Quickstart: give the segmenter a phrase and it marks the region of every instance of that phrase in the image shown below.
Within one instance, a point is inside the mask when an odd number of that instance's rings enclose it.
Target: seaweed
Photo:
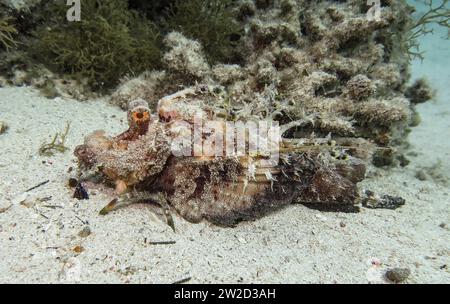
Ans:
[[[70,123],[67,123],[64,132],[62,133],[57,132],[50,143],[43,143],[39,149],[39,155],[44,156],[52,156],[57,152],[63,153],[68,150],[69,150],[69,148],[65,146],[66,138],[68,134],[70,127]]]
[[[155,25],[142,17],[135,11],[128,9],[128,2],[124,0],[85,0],[83,6],[80,22],[68,22],[65,18],[66,3],[51,3],[44,7],[41,14],[49,16],[46,22],[34,31],[35,41],[31,44],[29,52],[39,61],[44,63],[53,70],[59,73],[71,75],[75,79],[87,79],[88,84],[93,90],[104,91],[116,85],[121,77],[127,74],[138,74],[147,69],[158,67],[160,60],[161,38]]]
[[[423,1],[428,5],[428,10],[417,19],[410,24],[408,29],[408,33],[406,37],[407,53],[410,59],[418,58],[422,60],[424,59],[424,52],[420,50],[420,46],[417,40],[420,37],[429,34],[431,34],[435,31],[430,26],[433,24],[449,29],[449,34],[443,38],[449,39],[450,35],[450,0],[441,0],[438,5],[433,5],[433,1],[435,3],[438,1],[427,0]]]
[[[130,8],[138,11],[142,13],[149,19],[159,23],[163,21],[164,17],[164,12],[172,6],[177,0],[154,0],[150,1],[146,0],[128,0]]]
[[[231,0],[177,0],[167,11],[167,17],[164,23],[165,31],[177,31],[182,33],[189,38],[198,40],[204,48],[208,60],[212,63],[222,62],[226,63],[238,61],[236,48],[239,44],[240,38],[243,32],[242,26],[237,22],[233,6],[235,1]]]
[[[18,32],[16,28],[11,24],[12,18],[8,16],[4,16],[6,17],[0,17],[0,47],[6,49],[6,51],[8,51],[16,47],[18,43],[15,38],[15,35],[19,33]]]

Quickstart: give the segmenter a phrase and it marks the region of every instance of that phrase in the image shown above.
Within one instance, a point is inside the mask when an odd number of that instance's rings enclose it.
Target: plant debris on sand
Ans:
[[[54,135],[52,141],[49,143],[43,143],[39,149],[39,155],[44,156],[52,156],[57,152],[63,153],[68,150],[69,150],[69,148],[65,146],[66,138],[68,134],[70,127],[70,123],[67,123],[65,129],[63,133],[59,133],[59,132]]]

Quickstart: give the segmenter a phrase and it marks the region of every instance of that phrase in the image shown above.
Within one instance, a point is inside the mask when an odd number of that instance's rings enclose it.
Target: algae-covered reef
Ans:
[[[292,122],[298,127],[288,131],[293,137],[324,137],[331,133],[333,138],[350,141],[352,145],[361,145],[361,140],[372,147],[374,163],[378,165],[389,165],[396,162],[398,146],[402,144],[411,126],[417,125],[419,118],[413,106],[432,98],[432,92],[425,81],[421,80],[408,88],[410,56],[418,55],[416,38],[430,31],[431,22],[448,28],[448,0],[430,2],[429,12],[413,18],[414,9],[404,0],[381,1],[379,18],[370,18],[368,11],[372,9],[363,1],[253,0],[182,0],[159,1],[125,0],[82,0],[81,5],[81,22],[66,21],[66,1],[33,1],[30,7],[17,10],[10,9],[0,18],[0,46],[0,71],[13,70],[6,73],[13,84],[31,83],[41,88],[50,96],[67,94],[78,98],[89,96],[89,92],[112,93],[111,102],[125,108],[130,100],[144,98],[153,109],[160,98],[196,84],[205,84],[215,89],[214,101],[218,111],[231,120],[274,119],[284,124]]]
[[[425,81],[416,82],[415,89],[408,87],[410,54],[405,49],[405,41],[397,38],[409,35],[413,23],[412,10],[404,1],[385,1],[382,6],[379,19],[372,19],[367,16],[368,7],[359,1],[246,1],[232,1],[232,9],[243,30],[234,48],[239,56],[232,61],[216,62],[209,60],[208,51],[202,44],[200,39],[194,39],[181,30],[170,32],[164,39],[163,69],[159,71],[149,71],[136,78],[124,81],[112,96],[112,102],[124,107],[130,99],[143,98],[153,106],[159,98],[196,83],[205,83],[219,88],[215,103],[229,119],[244,120],[272,118],[282,123],[295,122],[299,128],[290,131],[294,137],[325,136],[331,133],[334,138],[346,139],[356,146],[355,139],[366,140],[366,144],[376,146],[372,151],[375,164],[380,166],[393,164],[399,156],[395,147],[402,143],[411,126],[416,125],[418,118],[413,106],[418,102],[414,92],[421,92],[422,102],[431,97],[431,92]]]

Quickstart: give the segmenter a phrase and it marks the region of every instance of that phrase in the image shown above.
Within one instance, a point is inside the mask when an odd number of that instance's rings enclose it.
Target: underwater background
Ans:
[[[66,1],[2,1],[0,5],[0,282],[5,283],[171,283],[186,279],[191,283],[391,283],[396,280],[409,283],[449,283],[450,226],[450,143],[447,139],[450,129],[450,85],[449,1],[381,1],[381,21],[367,21],[365,1],[332,1],[272,0],[106,1],[81,0],[81,21],[68,21]],[[233,228],[220,227],[205,221],[195,225],[174,214],[175,233],[165,222],[162,209],[149,204],[137,204],[119,209],[107,216],[99,216],[99,210],[114,196],[112,187],[86,184],[90,200],[78,200],[69,182],[76,174],[78,163],[73,151],[94,130],[104,130],[108,134],[118,134],[127,129],[127,102],[142,97],[153,111],[160,98],[200,84],[221,88],[216,98],[217,107],[242,119],[262,119],[276,112],[281,114],[273,117],[283,123],[313,121],[289,135],[299,137],[332,135],[334,140],[350,140],[352,144],[369,142],[366,177],[357,188],[404,199],[404,205],[391,209],[358,206],[358,212],[347,212],[294,204],[256,220],[239,223]],[[387,271],[396,271],[401,278],[387,279]]]

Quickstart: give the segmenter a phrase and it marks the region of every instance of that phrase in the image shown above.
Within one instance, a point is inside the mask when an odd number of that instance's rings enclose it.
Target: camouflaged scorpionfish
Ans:
[[[265,156],[257,155],[241,157],[174,156],[171,149],[172,139],[179,134],[180,130],[173,127],[176,122],[185,121],[184,126],[192,126],[192,118],[194,114],[202,113],[205,119],[218,119],[220,111],[208,101],[215,98],[206,90],[194,87],[163,98],[159,101],[156,115],[151,113],[145,100],[130,101],[128,115],[129,129],[116,137],[110,137],[100,130],[86,137],[84,144],[77,147],[75,151],[82,172],[93,170],[98,172],[115,184],[117,197],[100,212],[105,215],[123,201],[150,199],[158,201],[162,206],[175,209],[182,217],[191,222],[198,222],[204,219],[222,225],[230,226],[242,220],[254,219],[291,203],[319,203],[353,205],[358,195],[356,184],[365,177],[365,165],[361,160],[344,153],[335,145],[331,145],[329,139],[297,139],[280,138],[280,162],[273,168],[255,168],[252,163]],[[288,129],[281,126],[283,134]],[[226,118],[220,118],[225,122]]]

